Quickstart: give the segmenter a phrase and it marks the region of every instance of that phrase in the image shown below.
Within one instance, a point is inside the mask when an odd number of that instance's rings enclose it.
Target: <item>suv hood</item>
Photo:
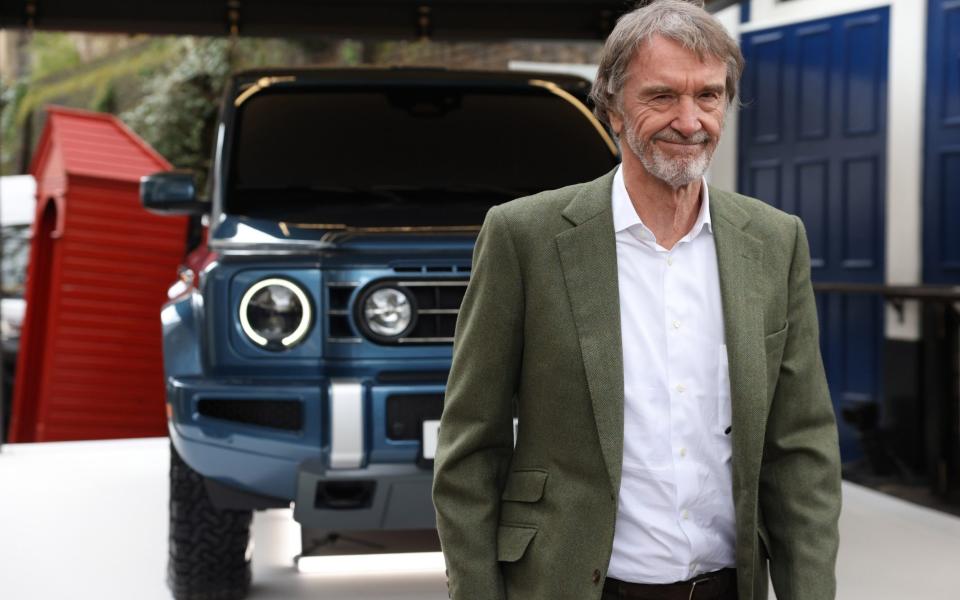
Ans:
[[[470,251],[481,226],[439,227],[394,227],[372,228],[346,227],[333,228],[322,224],[298,223],[224,215],[210,239],[210,248],[222,253],[303,254],[326,250],[387,251],[391,250],[414,251],[433,251],[437,249]]]
[[[424,233],[462,237],[476,232],[490,206],[540,191],[593,179],[610,170],[619,160],[617,146],[583,102],[590,83],[580,78],[538,73],[485,73],[406,69],[402,70],[292,71],[268,75],[257,72],[237,77],[232,107],[225,116],[226,125],[212,241],[233,244],[315,244],[346,237]]]

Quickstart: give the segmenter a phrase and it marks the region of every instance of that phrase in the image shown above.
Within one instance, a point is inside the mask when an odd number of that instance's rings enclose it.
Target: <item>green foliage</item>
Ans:
[[[34,144],[41,128],[36,126],[31,140],[22,135],[29,114],[42,124],[42,107],[51,103],[84,108],[119,115],[127,124],[178,168],[196,171],[199,190],[205,188],[219,104],[231,70],[271,65],[286,67],[307,65],[310,55],[333,50],[337,45],[327,41],[298,41],[279,39],[245,38],[231,40],[220,38],[164,37],[142,38],[112,54],[99,56],[85,64],[77,47],[86,40],[69,34],[36,32],[30,41],[31,73],[19,82],[0,78],[0,126],[0,166],[4,174],[14,172],[21,144]]]
[[[339,58],[342,65],[349,66],[356,66],[362,63],[363,45],[360,41],[346,40],[340,45],[339,54]]]
[[[27,85],[27,92],[15,111],[13,126],[22,124],[28,114],[51,102],[59,102],[69,106],[91,106],[89,100],[78,102],[77,97],[97,98],[96,90],[104,90],[115,81],[144,72],[150,72],[172,61],[174,56],[171,45],[158,40],[144,46],[139,52],[131,56],[126,56],[121,60],[108,61],[93,68],[72,70],[57,77],[53,74],[45,80],[38,81],[33,78]]]
[[[31,79],[38,80],[55,73],[60,73],[79,66],[82,62],[81,57],[73,41],[66,33],[46,32],[34,32],[30,45],[30,49],[32,57],[31,64]]]
[[[113,81],[108,81],[97,89],[95,96],[90,108],[98,112],[108,113],[112,113],[116,112],[117,106],[117,101],[116,88]]]
[[[268,65],[290,66],[306,62],[305,52],[296,44],[283,40],[246,38],[233,41],[221,38],[178,38],[175,43],[174,53],[166,68],[158,68],[145,74],[143,81],[143,98],[136,106],[120,115],[125,122],[177,168],[195,172],[198,190],[205,190],[209,171],[220,100],[232,71]]]
[[[158,69],[146,78],[143,85],[144,97],[135,107],[119,115],[128,125],[178,168],[196,172],[198,189],[203,190],[210,165],[210,152],[216,123],[218,104],[231,69],[229,40],[220,39],[184,38],[177,41],[171,69]]]
[[[17,167],[16,163],[19,146],[18,134],[21,128],[15,126],[15,117],[22,102],[27,93],[27,84],[23,81],[12,82],[12,86],[9,82],[0,81],[0,132],[0,173],[7,175],[16,173]]]

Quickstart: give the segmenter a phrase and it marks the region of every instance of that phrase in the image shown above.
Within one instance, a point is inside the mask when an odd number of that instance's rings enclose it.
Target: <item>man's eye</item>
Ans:
[[[659,104],[663,104],[671,102],[673,97],[667,94],[661,94],[655,96],[651,98],[651,102]]]

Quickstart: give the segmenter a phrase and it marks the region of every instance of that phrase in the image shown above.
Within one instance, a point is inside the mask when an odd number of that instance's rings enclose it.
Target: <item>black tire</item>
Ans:
[[[169,555],[167,583],[176,600],[239,600],[247,595],[251,581],[251,564],[247,554],[253,510],[219,510],[213,506],[207,494],[202,476],[185,463],[171,444],[170,449]]]

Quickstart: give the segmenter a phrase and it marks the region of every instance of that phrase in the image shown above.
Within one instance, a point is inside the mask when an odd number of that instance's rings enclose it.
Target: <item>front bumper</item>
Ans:
[[[395,430],[388,435],[388,402],[395,406],[398,398],[442,397],[445,385],[438,383],[381,384],[374,378],[326,378],[307,381],[259,381],[228,379],[194,378],[169,379],[167,397],[173,411],[169,428],[172,441],[185,462],[203,476],[242,491],[297,502],[296,519],[317,528],[332,527],[339,529],[427,528],[435,526],[430,498],[432,470],[416,466],[420,451],[419,439],[396,439]],[[209,405],[275,402],[298,405],[299,427],[282,429],[210,416]]]
[[[322,529],[353,530],[397,529],[428,529],[437,527],[431,496],[432,471],[405,464],[387,464],[371,465],[364,469],[344,470],[329,470],[319,461],[307,461],[301,465],[293,518],[306,527]]]

